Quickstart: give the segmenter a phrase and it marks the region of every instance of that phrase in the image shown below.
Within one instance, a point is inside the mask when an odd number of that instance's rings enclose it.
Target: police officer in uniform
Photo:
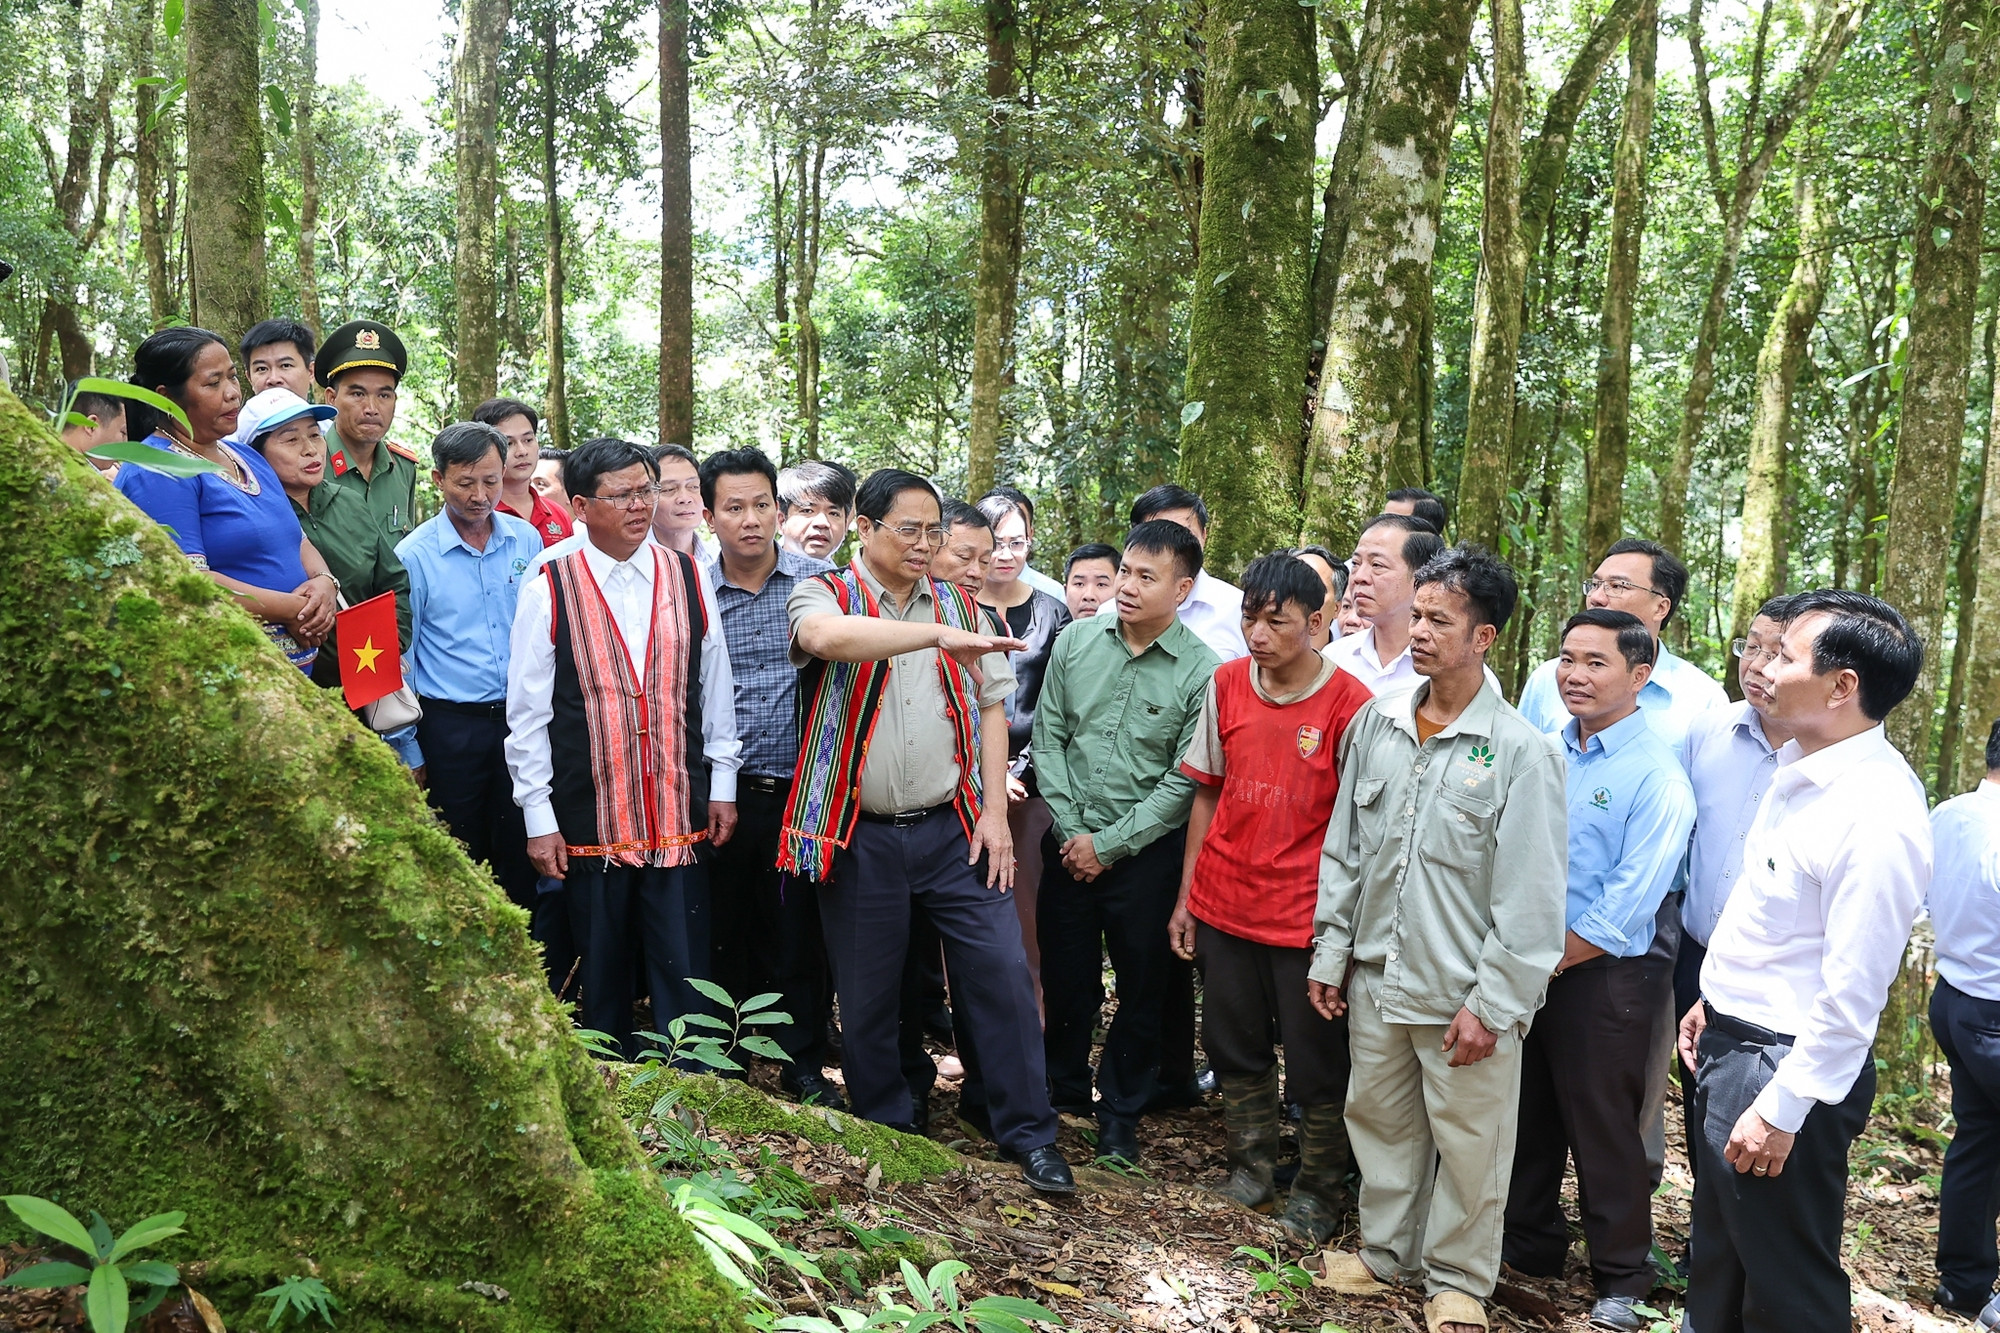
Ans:
[[[381,323],[356,319],[329,334],[315,362],[315,376],[337,414],[327,433],[329,453],[326,484],[345,488],[357,495],[393,545],[416,527],[415,496],[419,457],[410,449],[387,438],[395,417],[398,387],[407,367],[407,353],[397,333]]]

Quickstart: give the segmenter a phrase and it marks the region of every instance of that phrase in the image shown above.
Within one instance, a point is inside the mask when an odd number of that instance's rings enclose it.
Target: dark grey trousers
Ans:
[[[968,866],[969,844],[957,815],[946,808],[907,828],[861,820],[848,847],[836,854],[831,880],[820,887],[820,909],[841,1014],[844,1080],[855,1114],[883,1123],[910,1124],[920,1115],[902,1068],[899,1044],[899,1008],[913,906],[926,912],[942,939],[954,1005],[954,1024],[963,1024],[978,1052],[996,1142],[1017,1154],[1055,1142],[1057,1123],[1047,1092],[1040,1018],[1012,896],[986,887],[984,861]]]

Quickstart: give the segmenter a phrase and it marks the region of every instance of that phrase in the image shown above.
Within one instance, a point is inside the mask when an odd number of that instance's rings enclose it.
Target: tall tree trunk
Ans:
[[[974,295],[974,333],[968,445],[967,494],[980,495],[996,481],[1002,422],[1002,391],[1009,377],[1016,313],[1019,234],[1024,205],[1015,150],[1014,109],[1020,93],[1016,49],[1019,19],[1014,0],[984,0],[986,110],[979,142],[980,237]]]
[[[1796,184],[1798,252],[1788,284],[1773,313],[1757,362],[1754,413],[1750,433],[1740,546],[1733,587],[1730,638],[1746,636],[1760,604],[1786,587],[1785,528],[1788,487],[1788,447],[1792,432],[1792,401],[1824,296],[1831,259],[1831,217],[1820,207],[1809,161],[1800,162]],[[1724,684],[1733,698],[1741,698],[1737,658],[1728,655]]]
[[[1343,71],[1345,93],[1342,124],[1323,194],[1321,232],[1314,253],[1310,282],[1312,302],[1310,329],[1316,339],[1331,318],[1343,254],[1352,219],[1351,207],[1361,149],[1366,137],[1375,78],[1379,66],[1384,25],[1381,16],[1382,0],[1367,0],[1353,74]],[[1324,347],[1316,347],[1309,354],[1309,369],[1316,377],[1323,360]]]
[[[463,0],[453,73],[456,167],[456,249],[454,266],[456,345],[455,387],[459,414],[468,416],[474,406],[497,393],[499,331],[497,326],[498,268],[497,242],[499,77],[500,51],[511,15],[511,0]]]
[[[1939,786],[1943,788],[1955,763],[1957,793],[1972,790],[1987,772],[1983,750],[1990,726],[2000,715],[2000,368],[1994,370],[1985,446],[1978,522],[1975,532],[1977,551],[1970,596],[1961,570],[1960,598],[1974,604],[1970,627],[1965,626],[1961,615],[1960,639],[1968,644],[1962,693],[1964,715],[1969,719],[1957,754],[1948,749],[1941,751]]]
[[[693,238],[689,80],[689,0],[659,0],[659,69],[662,167],[661,282],[658,407],[659,441],[692,445],[694,435]]]
[[[285,663],[228,598],[11,396],[0,400],[0,586],[7,590],[11,629],[0,637],[0,802],[0,1070],[0,1178],[14,1191],[78,1201],[124,1222],[170,1207],[187,1212],[187,1235],[154,1251],[166,1262],[210,1261],[200,1285],[233,1328],[261,1325],[254,1295],[313,1260],[342,1303],[341,1327],[436,1333],[473,1327],[719,1332],[740,1327],[739,1304],[683,1225],[547,988],[522,916],[439,826],[391,752]],[[50,559],[48,552],[120,550],[116,566]],[[510,1293],[500,1305],[461,1288],[469,1274]],[[143,924],[144,947],[111,923]],[[98,707],[100,688],[117,693],[117,710]]]
[[[1851,36],[1867,14],[1871,0],[1828,0],[1817,16],[1817,41],[1811,53],[1760,123],[1754,113],[1745,116],[1738,144],[1736,172],[1726,192],[1719,178],[1714,182],[1723,213],[1722,236],[1699,327],[1673,453],[1660,487],[1660,541],[1679,554],[1685,543],[1685,516],[1694,452],[1704,427],[1728,293],[1740,255],[1742,241],[1764,181],[1780,147],[1840,57]],[[1689,23],[1690,40],[1695,44],[1706,126],[1713,127],[1707,103],[1707,83],[1699,47],[1702,0],[1695,0]],[[1763,69],[1760,59],[1752,83],[1761,83]]]
[[[1904,613],[1925,643],[1923,671],[1908,702],[1889,717],[1890,736],[1916,771],[1927,772],[1947,589],[1947,567],[1939,555],[1951,546],[1979,279],[1985,181],[1991,151],[2000,39],[1987,8],[1976,0],[1950,0],[1940,8],[1936,59],[1927,114],[1927,164],[1918,195],[1906,364],[1889,505],[1882,596]]]
[[[820,392],[821,338],[812,309],[819,265],[823,195],[823,174],[826,151],[824,140],[799,146],[800,199],[796,212],[796,261],[794,307],[797,406],[799,422],[799,453],[802,458],[817,459],[820,455]]]
[[[324,333],[317,278],[316,255],[319,202],[319,190],[313,118],[317,77],[317,32],[319,21],[319,0],[300,0],[304,25],[302,71],[295,116],[301,185],[301,204],[297,219],[299,229],[297,255],[300,273],[301,316],[314,333]]]
[[[1490,0],[1490,20],[1493,50],[1488,127],[1485,149],[1481,257],[1474,298],[1466,435],[1457,499],[1459,536],[1497,550],[1507,521],[1507,488],[1528,249],[1521,225],[1520,184],[1526,61],[1521,0]]]
[[[1428,302],[1451,130],[1463,77],[1475,7],[1473,0],[1418,4],[1415,0],[1383,0],[1380,67],[1371,82],[1369,122],[1356,170],[1356,180],[1306,450],[1302,503],[1304,538],[1340,549],[1350,548],[1362,523],[1378,509],[1390,460],[1417,443],[1400,439],[1406,419],[1401,405],[1418,391],[1421,325]]]
[[[1181,481],[1203,495],[1221,520],[1210,536],[1211,557],[1222,571],[1240,569],[1248,558],[1291,541],[1298,527],[1299,423],[1305,383],[1309,301],[1313,150],[1318,75],[1313,11],[1290,0],[1213,0],[1204,32],[1208,63],[1203,141],[1204,181],[1197,268],[1192,301],[1179,473]]]
[[[265,258],[265,201],[258,8],[255,0],[190,0],[186,8],[188,237],[192,254],[195,323],[219,333],[232,348],[251,325],[267,316],[269,302]]]
[[[566,302],[566,276],[563,215],[558,154],[561,62],[559,11],[551,5],[542,24],[542,164],[545,228],[545,299],[543,329],[547,369],[546,426],[556,448],[567,449],[572,445],[566,390],[565,306]]]
[[[1586,471],[1587,502],[1583,535],[1585,559],[1590,560],[1622,536],[1622,498],[1630,446],[1631,349],[1646,209],[1646,164],[1656,93],[1657,6],[1647,0],[1629,37],[1628,74],[1620,132],[1614,153],[1612,215],[1600,327],[1592,447]]]
[[[134,186],[138,204],[140,241],[146,267],[150,327],[157,330],[170,322],[174,314],[166,253],[166,237],[160,205],[162,191],[161,148],[164,132],[155,120],[160,116],[158,85],[144,80],[155,78],[155,12],[151,0],[142,0],[134,17],[138,27],[138,79],[134,92]]]

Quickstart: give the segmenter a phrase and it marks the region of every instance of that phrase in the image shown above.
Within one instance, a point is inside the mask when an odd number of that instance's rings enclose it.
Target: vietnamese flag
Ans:
[[[394,592],[386,592],[337,613],[335,639],[338,645],[340,676],[348,706],[355,710],[397,691],[403,685]]]

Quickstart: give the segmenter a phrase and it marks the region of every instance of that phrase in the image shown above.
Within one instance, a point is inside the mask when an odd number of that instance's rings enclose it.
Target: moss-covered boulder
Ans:
[[[6,393],[0,395],[0,845],[0,1193],[38,1193],[125,1224],[161,1210],[186,1210],[188,1234],[164,1247],[168,1258],[191,1264],[231,1325],[248,1327],[253,1293],[291,1273],[317,1273],[347,1306],[341,1330],[693,1330],[737,1327],[737,1303],[701,1258],[542,981],[525,920],[434,820],[390,751],[293,669],[168,539]],[[505,1289],[504,1302],[465,1286]]]

